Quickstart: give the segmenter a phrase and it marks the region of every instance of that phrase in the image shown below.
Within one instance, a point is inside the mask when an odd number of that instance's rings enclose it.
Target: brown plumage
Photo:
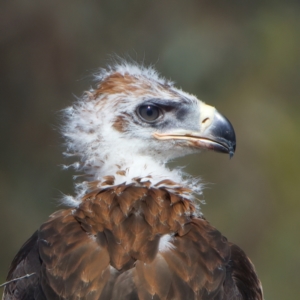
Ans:
[[[230,242],[217,230],[208,223],[199,210],[192,195],[196,190],[193,183],[174,181],[179,173],[174,174],[168,171],[171,178],[162,177],[157,181],[155,171],[148,170],[150,162],[146,158],[142,170],[133,174],[144,173],[139,176],[131,176],[131,162],[127,163],[115,156],[114,168],[104,174],[95,171],[104,167],[106,161],[114,160],[107,154],[99,158],[94,170],[86,153],[80,157],[83,168],[93,178],[88,182],[84,182],[72,207],[55,212],[23,246],[13,261],[7,279],[3,299],[128,299],[241,299],[258,300],[263,299],[261,286],[251,262],[240,248]],[[96,101],[101,95],[122,94],[124,91],[140,95],[154,81],[163,92],[155,96],[163,99],[173,94],[178,98],[188,96],[168,83],[163,84],[153,75],[148,73],[130,73],[126,68],[124,77],[119,66],[101,79],[99,87],[94,91],[95,99],[86,101]],[[184,134],[168,129],[166,138],[151,137],[160,143],[173,139],[171,147],[210,148],[224,152],[224,146],[230,154],[235,148],[234,136],[205,129],[201,128],[197,131],[189,129]],[[134,116],[126,117],[129,113],[120,114],[111,118],[111,128],[121,134],[128,130],[128,124]],[[156,124],[153,129],[161,135],[166,134],[164,129]],[[78,128],[80,132],[86,132],[82,123]],[[228,131],[232,128],[222,119]],[[206,144],[209,135],[209,141],[221,145]],[[27,274],[31,276],[10,282]],[[171,108],[165,109],[164,119]],[[143,78],[140,87],[136,82]],[[213,119],[214,125],[221,125]],[[102,135],[101,145],[106,137]],[[135,86],[127,89],[127,84]],[[150,127],[153,128],[153,123],[147,123]],[[149,93],[154,93],[152,86]],[[72,143],[73,150],[77,150]],[[92,144],[88,144],[89,151]]]

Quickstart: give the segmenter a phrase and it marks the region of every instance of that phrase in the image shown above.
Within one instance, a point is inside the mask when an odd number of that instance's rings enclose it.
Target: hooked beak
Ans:
[[[235,151],[236,147],[236,140],[235,133],[233,127],[227,118],[221,115],[215,108],[205,104],[199,101],[200,109],[200,131],[177,130],[173,132],[163,133],[156,132],[152,135],[156,138],[162,140],[168,140],[172,139],[185,141],[189,146],[195,147],[201,149],[207,149],[212,150],[223,153],[228,153],[231,159]]]

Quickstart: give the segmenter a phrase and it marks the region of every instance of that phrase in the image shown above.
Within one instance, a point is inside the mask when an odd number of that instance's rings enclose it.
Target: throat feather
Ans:
[[[85,196],[77,209],[73,213],[75,218],[88,233],[99,238],[98,235],[104,235],[111,253],[111,265],[118,270],[124,269],[128,264],[132,264],[132,259],[137,260],[141,260],[147,263],[154,259],[158,251],[166,249],[165,243],[172,241],[169,239],[162,244],[159,238],[166,235],[171,236],[181,236],[186,234],[190,229],[189,225],[196,213],[196,209],[192,201],[179,195],[172,195],[166,188],[149,188],[145,186],[121,185],[99,191],[95,191]],[[167,246],[171,249],[171,244]]]

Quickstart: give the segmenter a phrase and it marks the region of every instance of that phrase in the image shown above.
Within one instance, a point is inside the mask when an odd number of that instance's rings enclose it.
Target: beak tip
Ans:
[[[230,146],[228,151],[230,159],[232,158],[235,153],[236,149],[236,142],[235,142],[231,145],[233,146]]]
[[[230,159],[232,158],[235,152],[236,148],[236,137],[234,129],[232,125],[228,119],[224,116],[217,112],[215,113],[214,126],[215,127],[212,127],[211,133],[214,137],[217,143],[218,141],[222,144],[223,144],[226,149],[226,151],[229,155]]]

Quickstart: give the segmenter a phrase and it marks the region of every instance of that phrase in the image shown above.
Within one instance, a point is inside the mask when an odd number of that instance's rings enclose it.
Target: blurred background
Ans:
[[[202,208],[206,218],[229,239],[242,247],[253,261],[263,285],[266,299],[299,299],[300,239],[300,88],[300,1],[268,1],[259,0],[245,1],[160,0],[78,1],[33,1],[11,0],[0,3],[0,146],[0,283],[4,282],[11,261],[23,243],[53,211],[59,209],[58,201],[63,193],[73,193],[72,171],[62,171],[60,165],[68,162],[62,156],[63,147],[58,128],[60,123],[59,111],[93,85],[91,75],[100,67],[105,66],[113,53],[155,66],[165,77],[173,79],[178,86],[214,106],[231,120],[237,135],[237,153],[231,160],[225,155],[209,153],[187,157],[176,161],[176,165],[187,166],[186,170],[196,176],[200,176],[207,185],[204,195],[206,203]]]

